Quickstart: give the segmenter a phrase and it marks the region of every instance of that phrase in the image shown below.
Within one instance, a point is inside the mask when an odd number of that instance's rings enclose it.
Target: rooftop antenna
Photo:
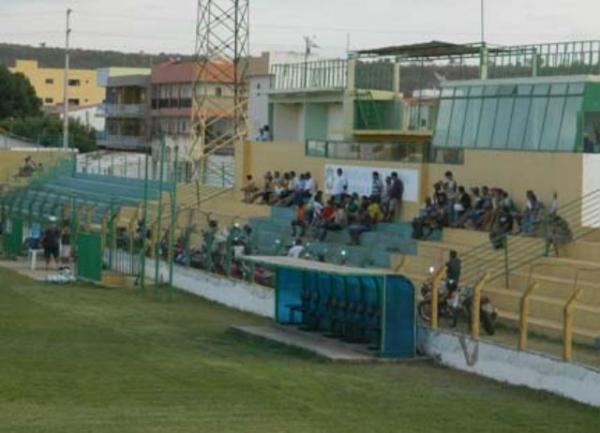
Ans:
[[[312,53],[313,48],[320,48],[316,43],[316,36],[305,36],[303,37],[305,44],[304,72],[304,88],[308,87],[308,62],[309,58]]]

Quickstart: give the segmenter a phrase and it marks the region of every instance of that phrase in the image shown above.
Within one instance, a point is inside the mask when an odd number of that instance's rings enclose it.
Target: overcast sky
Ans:
[[[315,35],[322,56],[344,55],[349,37],[351,49],[436,40],[474,42],[480,40],[480,0],[251,0],[251,48],[253,53],[269,50],[302,50],[302,35]],[[194,45],[196,0],[0,0],[0,41],[37,45],[43,42],[50,46],[62,46],[64,42],[64,12],[67,6],[73,9],[73,26],[72,45],[76,47],[130,51],[192,53]],[[493,44],[510,44],[592,39],[600,39],[600,0],[486,0],[486,39]]]

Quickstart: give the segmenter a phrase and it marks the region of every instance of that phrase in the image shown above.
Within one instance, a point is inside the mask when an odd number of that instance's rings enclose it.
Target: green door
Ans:
[[[10,258],[18,256],[22,249],[23,243],[23,223],[20,218],[8,217],[5,223],[3,238],[3,246],[5,254]]]
[[[80,233],[77,238],[77,277],[82,280],[96,283],[100,283],[102,280],[102,268],[103,264],[102,259],[102,247],[101,236],[98,234],[88,234]]]

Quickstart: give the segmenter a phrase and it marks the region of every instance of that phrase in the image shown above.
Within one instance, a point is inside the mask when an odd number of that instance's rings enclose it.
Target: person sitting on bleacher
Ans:
[[[465,190],[464,186],[458,186],[458,194],[456,202],[454,204],[455,226],[458,227],[462,227],[470,211],[472,206],[472,202],[471,197]]]
[[[248,175],[247,174],[245,183],[241,190],[244,194],[244,199],[242,200],[246,203],[251,203],[254,196],[258,191],[258,188],[255,183],[252,175]]]
[[[419,216],[413,220],[412,225],[413,230],[412,237],[414,239],[421,240],[425,240],[437,229],[441,226],[439,213],[432,201],[430,197],[427,197],[425,201],[425,206],[419,212]]]
[[[357,193],[353,193],[351,197],[348,198],[346,205],[346,213],[349,224],[355,221],[360,208],[359,197]]]
[[[348,223],[346,211],[342,204],[335,204],[335,210],[332,216],[326,220],[325,224],[322,226],[319,240],[323,243],[326,239],[328,231],[341,231]]]
[[[281,204],[290,194],[289,189],[289,174],[284,172],[284,175],[278,177],[278,172],[276,172],[276,176],[274,182],[274,187],[272,196],[269,204],[273,206],[277,206]]]
[[[493,213],[494,209],[493,200],[488,187],[484,185],[481,190],[481,211],[480,215],[474,222],[475,228],[479,230],[489,230],[490,226],[489,225],[493,217]]]
[[[255,193],[251,200],[251,203],[254,203],[257,199],[261,199],[262,203],[267,204],[269,203],[271,195],[273,192],[273,177],[271,172],[267,172],[264,177],[264,183],[263,187],[259,192]]]
[[[360,245],[360,237],[362,233],[370,231],[372,228],[372,222],[367,209],[367,205],[362,205],[357,215],[356,221],[348,227],[349,233],[351,240],[351,245]]]
[[[367,211],[371,220],[372,224],[376,224],[384,220],[384,214],[378,201],[376,196],[372,196],[370,200],[367,207]]]
[[[302,241],[303,240],[299,238],[295,240],[294,244],[289,250],[287,255],[288,257],[297,259],[301,257],[301,256],[304,251],[304,246]]]
[[[441,222],[444,227],[448,224],[449,217],[447,209],[448,207],[448,196],[443,187],[443,183],[439,182],[434,185],[433,202],[437,210],[438,215]]]
[[[24,162],[23,166],[19,169],[19,173],[18,176],[23,177],[31,177],[38,167],[38,166],[32,158],[31,156],[27,156],[24,161]]]
[[[323,191],[318,191],[316,195],[312,196],[305,207],[306,213],[306,219],[307,223],[312,224],[319,221],[321,219],[321,215],[325,207],[323,203]]]

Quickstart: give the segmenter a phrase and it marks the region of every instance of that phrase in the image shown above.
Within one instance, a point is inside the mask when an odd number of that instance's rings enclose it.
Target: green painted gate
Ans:
[[[100,283],[102,279],[103,258],[102,257],[102,242],[101,235],[97,234],[93,234],[79,233],[77,239],[77,277],[82,280],[96,283]]]
[[[23,223],[22,219],[13,217],[7,217],[4,225],[3,240],[3,247],[5,255],[12,258],[18,256],[22,250],[23,244]]]

